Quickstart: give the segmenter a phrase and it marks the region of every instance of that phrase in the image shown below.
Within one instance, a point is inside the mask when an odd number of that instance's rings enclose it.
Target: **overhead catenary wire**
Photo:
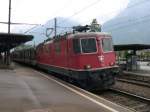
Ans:
[[[143,3],[150,2],[150,0],[143,0],[139,2],[136,2],[136,3],[132,5],[127,7],[126,9],[134,8],[135,7],[142,5]],[[107,16],[117,12],[118,11],[112,11],[106,14],[101,15],[103,16]],[[127,16],[121,16],[123,17],[119,17],[118,19],[122,19],[126,17]],[[84,23],[89,22],[89,20],[88,20]]]
[[[96,0],[96,1],[84,7],[78,11],[74,13],[74,14],[63,20],[58,23],[58,24],[62,23],[66,21],[70,18],[77,15],[82,12],[86,10],[99,2],[103,0]]]
[[[62,7],[54,12],[53,14],[58,15],[56,14],[60,13],[65,9],[71,6],[69,5],[72,1],[73,0],[69,0],[69,2],[68,2]],[[57,18],[55,17],[57,16],[53,17],[53,18]]]
[[[63,22],[67,21],[67,19],[68,19],[79,14],[87,9],[91,7],[95,4],[101,1],[102,0],[98,0],[89,5],[85,7],[74,13],[74,14],[67,18],[57,23],[59,24]],[[126,8],[126,9],[136,7],[134,6],[138,6],[146,2],[149,2],[149,0],[143,0],[141,1],[136,3]],[[70,28],[72,27],[67,27],[57,26],[57,28],[63,29],[64,28],[65,29]],[[122,23],[124,24],[124,22],[120,23],[119,24],[123,24]],[[123,18],[125,17],[121,17],[119,18]],[[109,12],[107,15],[110,14]],[[115,13],[113,12],[112,12],[110,13]],[[118,25],[118,23],[116,23],[117,25]],[[115,10],[115,12],[116,12],[116,11]],[[105,15],[106,15],[106,14],[105,13]],[[129,19],[129,21],[130,21],[130,20]],[[127,22],[128,22],[128,21],[127,20]],[[32,30],[32,29],[31,28],[31,30]]]
[[[40,25],[40,24],[33,27],[30,28],[23,33],[27,33],[36,28],[39,26],[42,26]]]
[[[144,4],[142,3],[150,2],[149,0],[143,0],[139,2],[136,2],[136,3],[132,5],[127,7],[126,9],[133,8],[137,6]],[[77,12],[73,14],[73,15],[62,21],[60,22],[64,22],[68,20],[67,19],[72,17],[82,12],[82,10],[81,10]],[[117,12],[115,11],[112,12],[107,14],[107,15],[110,14]],[[66,27],[57,27],[62,29],[64,29],[62,28],[66,29]],[[135,20],[127,20],[127,22],[130,21],[130,22]],[[123,18],[125,17],[120,17],[120,19]],[[123,24],[125,23],[124,21]],[[89,8],[88,6],[87,8]],[[85,8],[86,10],[86,7]],[[84,8],[83,7],[83,9],[84,9]],[[106,15],[106,14],[105,13],[105,15]],[[121,24],[122,24],[122,23],[121,22]],[[118,24],[117,23],[117,25],[118,25]],[[110,28],[110,27],[109,26],[109,28]]]
[[[120,22],[120,23],[116,23],[114,25],[109,26],[110,29],[113,29],[113,28],[110,28],[114,26],[116,27],[117,25],[120,25],[120,24],[126,24],[126,26],[129,26],[127,25],[129,23],[133,24],[132,22],[134,22],[134,25],[136,23],[142,22],[139,19],[146,18],[145,21],[148,19],[146,17],[149,17],[149,15],[146,15],[140,18],[136,18],[136,19],[129,19],[129,20],[125,20],[126,21]],[[133,8],[137,6],[142,5],[143,3],[150,2],[149,0],[143,0],[143,1],[138,2],[132,5],[127,7],[126,9]],[[125,18],[125,16],[121,17],[119,19],[121,19],[121,18]],[[115,12],[111,12],[111,14]],[[122,28],[120,26],[118,28]],[[109,12],[107,15],[110,14]],[[75,14],[71,16],[74,16]],[[63,27],[60,27],[60,28],[63,28]],[[137,21],[136,19],[138,19]],[[144,21],[143,19],[142,21]],[[66,18],[65,21],[66,21]],[[124,26],[121,26],[124,27]],[[114,28],[117,29],[117,28]],[[140,21],[138,22],[138,21]],[[78,13],[77,13],[78,14]],[[106,15],[106,14],[105,15]],[[117,18],[118,19],[118,18]],[[64,22],[64,21],[63,21]],[[65,27],[64,27],[65,28]]]
[[[41,24],[29,23],[15,23],[11,22],[10,24],[15,25],[39,25]],[[0,24],[8,24],[8,22],[0,22]]]
[[[67,26],[69,27],[65,26],[56,26],[59,28],[73,28],[71,27]]]

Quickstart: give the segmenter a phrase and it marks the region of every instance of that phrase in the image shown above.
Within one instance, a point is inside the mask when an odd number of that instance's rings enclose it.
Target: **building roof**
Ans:
[[[0,52],[3,52],[9,49],[9,50],[19,45],[28,41],[31,41],[33,38],[33,36],[31,35],[18,34],[10,33],[11,34],[5,33],[0,33]]]

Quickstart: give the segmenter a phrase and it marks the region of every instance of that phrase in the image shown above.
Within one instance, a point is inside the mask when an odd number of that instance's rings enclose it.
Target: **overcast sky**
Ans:
[[[47,21],[54,18],[55,17],[65,17],[69,19],[73,19],[73,20],[77,21],[82,24],[86,24],[90,22],[93,18],[97,18],[98,20],[101,24],[114,17],[121,11],[124,10],[129,2],[129,0],[12,0],[12,9],[11,22],[31,23],[42,24],[43,24]],[[0,0],[0,22],[7,22],[8,20],[8,4],[9,0]],[[0,32],[7,32],[7,25],[0,24]]]

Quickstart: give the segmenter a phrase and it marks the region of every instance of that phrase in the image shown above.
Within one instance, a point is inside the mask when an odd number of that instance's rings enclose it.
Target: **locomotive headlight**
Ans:
[[[99,61],[102,62],[104,61],[104,56],[102,55],[103,56],[98,56]]]
[[[114,64],[116,63],[112,62],[108,64],[111,66],[116,65]]]
[[[84,67],[85,69],[89,69],[92,68],[91,65],[85,65]]]

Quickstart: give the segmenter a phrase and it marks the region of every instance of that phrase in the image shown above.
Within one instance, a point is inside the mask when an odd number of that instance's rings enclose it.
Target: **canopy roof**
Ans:
[[[127,44],[123,45],[114,45],[114,47],[115,51],[128,50],[137,50],[150,49],[150,43],[149,45],[145,44]]]
[[[33,36],[31,35],[15,34],[13,33],[7,34],[9,33],[0,33],[0,52],[5,52],[3,51],[9,50],[19,45],[28,41],[31,41],[33,38]]]

